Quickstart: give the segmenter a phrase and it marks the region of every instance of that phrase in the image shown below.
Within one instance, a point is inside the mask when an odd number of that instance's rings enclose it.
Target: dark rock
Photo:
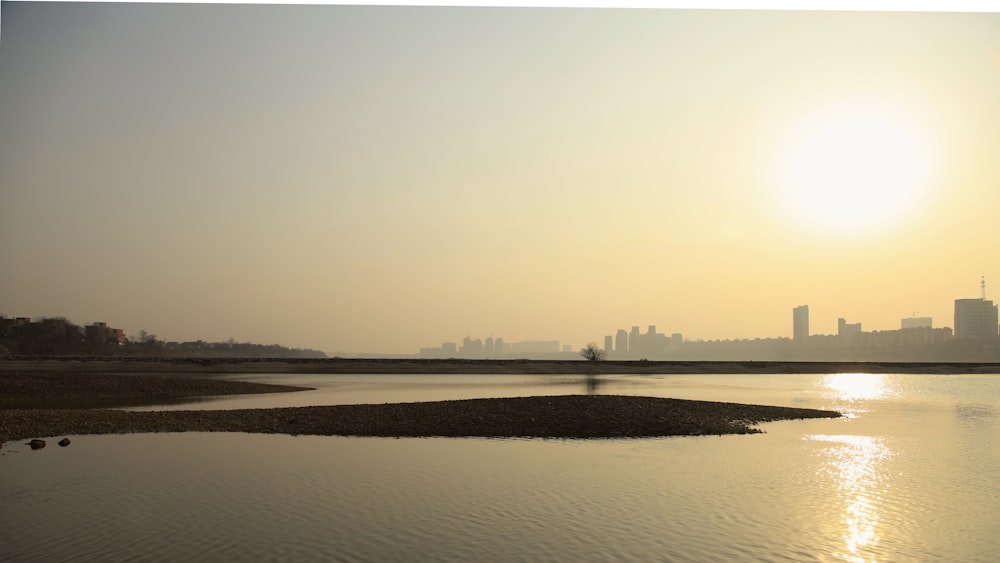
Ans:
[[[58,446],[64,447],[68,446],[71,442],[68,438],[64,438],[58,442]]]
[[[31,448],[33,450],[44,448],[46,445],[46,441],[39,439],[33,439],[27,443]]]

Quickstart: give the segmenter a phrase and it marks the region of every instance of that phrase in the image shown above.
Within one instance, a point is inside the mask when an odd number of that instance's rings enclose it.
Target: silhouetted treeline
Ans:
[[[51,356],[163,357],[308,358],[326,358],[326,353],[310,349],[290,348],[275,344],[238,343],[231,339],[225,342],[208,342],[199,340],[191,342],[167,342],[143,330],[136,336],[128,339],[122,330],[108,327],[105,323],[94,323],[83,328],[62,317],[51,317],[32,320],[28,318],[11,318],[0,316],[0,355]]]
[[[289,348],[275,344],[238,343],[231,340],[224,342],[206,342],[200,341],[178,343],[157,341],[157,345],[164,353],[157,355],[183,357],[228,357],[251,358],[325,358],[326,354],[320,351],[309,349]]]

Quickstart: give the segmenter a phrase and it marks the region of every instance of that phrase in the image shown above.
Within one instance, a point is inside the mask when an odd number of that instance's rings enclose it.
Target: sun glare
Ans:
[[[827,375],[824,379],[823,383],[832,395],[838,399],[851,401],[858,400],[870,400],[886,398],[892,394],[886,383],[886,378],[883,374],[861,373],[837,373]]]
[[[808,227],[833,236],[848,236],[880,230],[904,219],[923,202],[930,179],[932,155],[929,138],[912,116],[889,104],[872,101],[850,101],[823,107],[801,118],[788,134],[780,154],[779,173],[780,195],[792,218]]]

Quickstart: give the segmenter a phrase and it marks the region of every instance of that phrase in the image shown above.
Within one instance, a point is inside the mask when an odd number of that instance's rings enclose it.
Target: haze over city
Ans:
[[[146,329],[168,340],[249,341],[354,353],[408,353],[467,335],[502,335],[507,341],[556,340],[579,347],[619,328],[651,324],[689,340],[792,336],[791,308],[808,303],[813,333],[837,334],[839,317],[863,323],[865,330],[896,329],[907,316],[932,317],[936,326],[951,326],[955,299],[980,297],[980,279],[987,279],[987,300],[1000,298],[1000,165],[1000,14],[733,10],[34,3],[5,1],[0,8],[0,315],[65,316],[80,322],[104,321],[131,334]]]

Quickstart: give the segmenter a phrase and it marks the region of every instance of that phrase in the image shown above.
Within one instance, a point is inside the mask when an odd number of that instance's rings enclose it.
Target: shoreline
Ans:
[[[0,374],[13,371],[46,371],[88,373],[248,374],[274,373],[341,374],[501,374],[564,375],[587,374],[609,375],[622,374],[747,374],[878,373],[969,374],[1000,373],[1000,362],[877,362],[809,361],[606,361],[594,364],[584,360],[468,359],[360,358],[294,359],[223,358],[174,358],[30,357],[17,356],[0,358]]]

